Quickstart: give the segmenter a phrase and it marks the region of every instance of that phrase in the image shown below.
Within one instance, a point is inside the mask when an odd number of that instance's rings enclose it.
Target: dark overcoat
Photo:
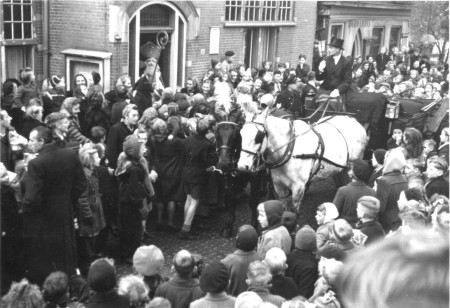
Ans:
[[[207,168],[217,163],[218,159],[213,143],[204,137],[202,137],[196,134],[185,139],[182,155],[182,162],[184,166],[182,174],[183,181],[190,184],[206,184],[208,179]]]
[[[397,171],[393,171],[383,175],[376,180],[377,184],[377,198],[379,199],[380,203],[379,221],[387,234],[390,230],[396,231],[401,224],[399,216],[398,200],[401,192],[408,188],[408,182],[406,176]]]
[[[324,80],[320,87],[322,89],[327,91],[331,91],[338,88],[340,95],[347,93],[349,89],[352,82],[352,60],[348,59],[343,56],[341,56],[336,66],[333,57],[328,57],[326,61],[326,66],[323,72],[318,74],[316,78],[318,80]]]
[[[75,272],[76,264],[76,241],[74,223],[76,202],[86,188],[87,184],[81,163],[76,152],[71,149],[61,148],[53,144],[46,144],[40,151],[38,157],[30,161],[28,165],[28,172],[25,184],[25,192],[22,204],[23,216],[23,229],[25,253],[25,276],[34,282],[42,283],[48,274],[54,271],[59,270],[71,275]]]
[[[177,201],[183,201],[185,196],[181,179],[182,169],[181,158],[183,147],[183,140],[177,137],[176,137],[171,140],[166,139],[162,142],[158,142],[153,140],[150,141],[151,157],[152,166],[158,175],[158,178],[155,184],[156,196],[157,200],[162,202]]]

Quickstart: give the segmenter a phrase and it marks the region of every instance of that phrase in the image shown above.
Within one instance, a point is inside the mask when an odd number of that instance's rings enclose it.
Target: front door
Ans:
[[[167,44],[161,53],[158,63],[161,71],[161,75],[165,86],[174,88],[182,87],[184,83],[185,65],[185,39],[186,33],[185,20],[175,7],[168,3],[163,4],[147,4],[137,11],[130,20],[129,25],[129,74],[136,82],[142,74],[145,68],[144,60],[141,56],[139,51],[141,46],[148,42],[152,42],[156,44],[156,36],[159,31],[163,31],[167,32],[169,40]]]

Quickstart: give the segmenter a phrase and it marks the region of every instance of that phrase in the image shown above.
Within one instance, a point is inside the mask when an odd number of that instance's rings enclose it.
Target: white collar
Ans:
[[[445,142],[445,143],[439,146],[438,150],[439,150],[445,146],[450,144],[448,143],[450,142]]]

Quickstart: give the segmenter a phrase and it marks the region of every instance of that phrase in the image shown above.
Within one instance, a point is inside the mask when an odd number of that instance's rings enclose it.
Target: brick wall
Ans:
[[[111,89],[115,83],[116,78],[123,73],[123,68],[128,66],[128,42],[114,43],[108,43],[109,10],[108,6],[112,0],[98,0],[94,1],[86,0],[69,1],[61,0],[50,0],[50,74],[65,73],[65,58],[61,51],[70,48],[109,52],[113,54],[111,61]],[[192,1],[192,3],[181,5],[177,4],[182,10],[186,6],[194,6],[199,11],[200,19],[198,35],[186,41],[186,77],[191,76],[200,79],[211,66],[211,59],[221,60],[227,50],[232,50],[236,53],[235,62],[244,61],[245,29],[240,27],[220,27],[220,37],[219,54],[209,55],[210,26],[223,26],[222,18],[225,14],[225,1]],[[316,2],[308,1],[296,2],[293,14],[297,19],[297,26],[281,27],[278,33],[278,43],[275,56],[280,58],[281,62],[289,62],[296,66],[299,53],[307,54],[307,61],[311,63],[316,21]],[[127,9],[131,15],[144,1],[137,1],[130,4]],[[188,60],[192,62],[191,66],[187,65]],[[205,53],[201,54],[203,48]]]

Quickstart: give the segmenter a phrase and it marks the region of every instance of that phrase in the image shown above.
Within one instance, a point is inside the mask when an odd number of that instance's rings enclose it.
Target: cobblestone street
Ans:
[[[198,217],[194,220],[194,230],[198,235],[198,240],[184,241],[178,239],[178,233],[161,232],[157,232],[152,229],[154,218],[152,213],[149,223],[154,238],[143,240],[146,245],[155,245],[161,249],[165,257],[165,265],[163,269],[163,274],[171,276],[170,269],[173,257],[175,253],[182,249],[186,249],[191,252],[202,255],[206,265],[214,261],[219,261],[227,255],[235,250],[235,237],[227,239],[220,237],[219,232],[220,221],[223,212],[220,210],[212,210],[208,218],[204,217]],[[332,200],[336,190],[332,178],[327,180],[318,182],[312,184],[303,201],[302,206],[303,210],[300,219],[300,224],[307,223],[316,228],[315,215],[315,209],[320,203]],[[237,206],[236,221],[234,225],[235,233],[238,227],[242,225],[250,223],[250,210],[245,200]],[[116,260],[116,265],[118,272],[118,276],[122,276],[133,273],[133,268],[129,265]],[[116,237],[110,244],[111,247],[110,252],[113,258],[118,250],[118,241]],[[177,207],[176,220],[181,226],[182,222],[182,207]],[[195,226],[201,224],[201,229]]]

